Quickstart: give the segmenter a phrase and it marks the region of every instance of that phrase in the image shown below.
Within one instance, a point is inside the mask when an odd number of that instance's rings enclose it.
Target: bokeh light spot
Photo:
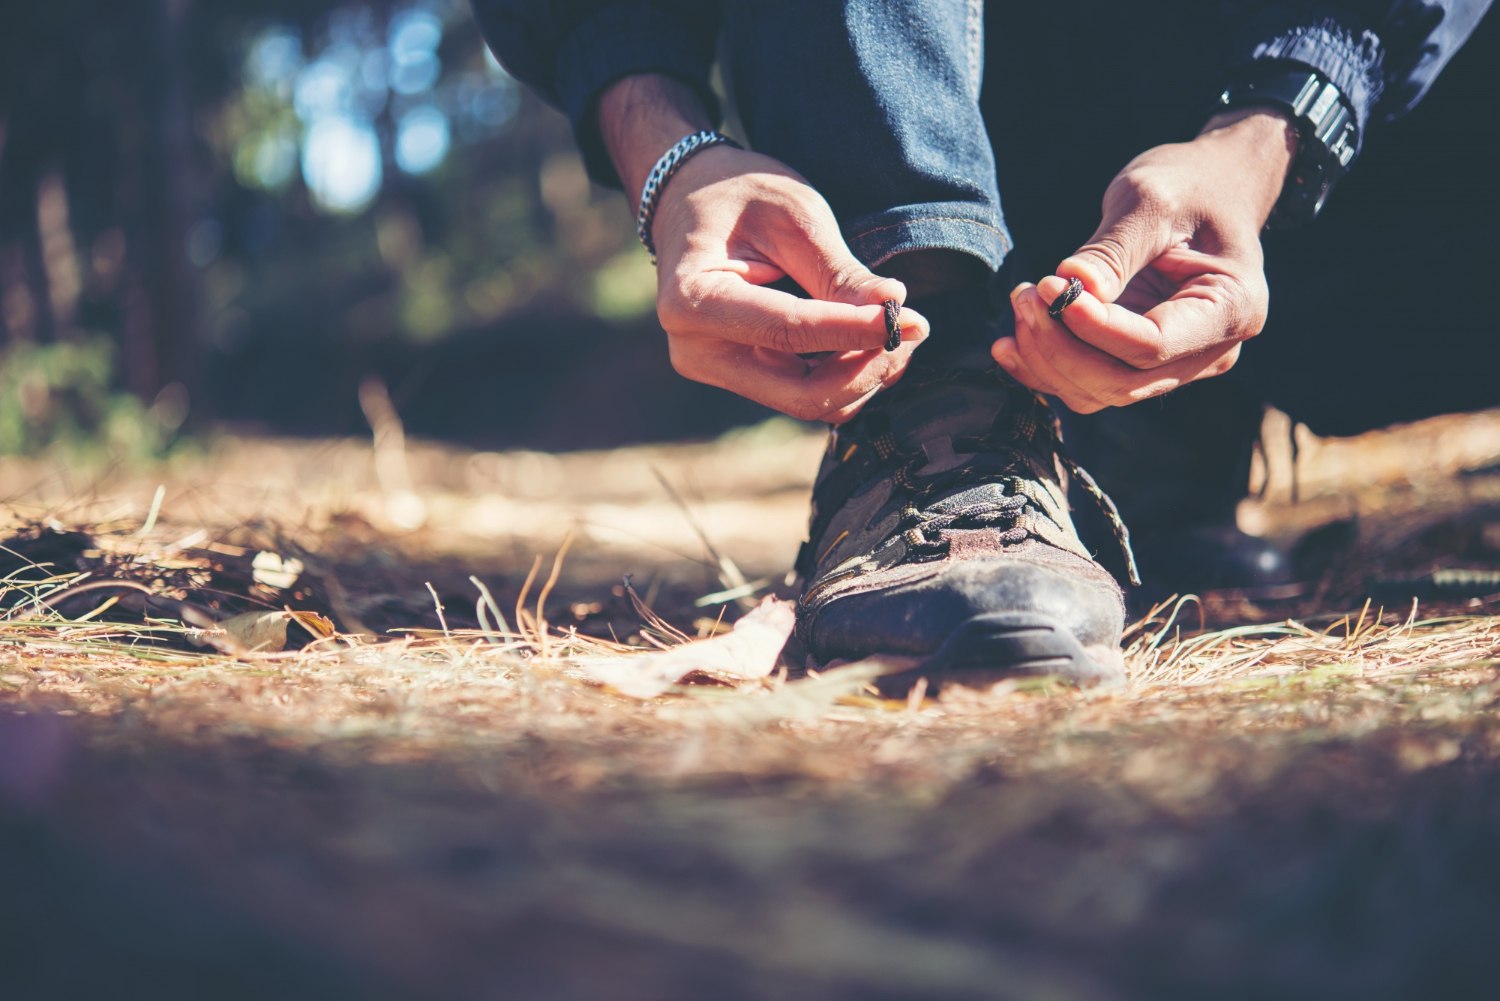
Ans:
[[[395,159],[400,169],[410,174],[424,174],[437,167],[445,159],[451,144],[451,132],[448,118],[436,107],[428,105],[412,109],[402,117],[398,126],[395,151]]]
[[[297,143],[292,136],[280,133],[265,136],[255,145],[250,168],[255,183],[263,189],[273,191],[281,190],[291,181],[297,165]]]
[[[293,82],[303,64],[301,36],[290,26],[276,25],[267,28],[252,42],[245,66],[245,74],[249,84],[283,95],[289,93]]]
[[[302,160],[303,175],[316,203],[325,210],[342,213],[354,213],[368,205],[380,188],[383,175],[379,138],[368,122],[341,116],[321,117],[309,127],[305,136]]]
[[[391,52],[398,62],[433,54],[441,41],[442,31],[441,21],[431,12],[418,8],[403,11],[394,16],[391,21],[388,35]]]
[[[293,100],[295,111],[303,122],[312,123],[319,117],[347,112],[351,105],[353,80],[360,61],[358,51],[344,47],[333,47],[306,67],[297,77]]]

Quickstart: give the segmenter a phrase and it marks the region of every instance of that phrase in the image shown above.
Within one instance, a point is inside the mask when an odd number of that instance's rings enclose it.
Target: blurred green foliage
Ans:
[[[0,353],[0,454],[35,454],[48,451],[87,461],[157,459],[166,453],[185,414],[179,394],[167,390],[152,408],[114,388],[115,348],[108,336],[96,335],[83,340],[45,345],[20,344]]]
[[[562,117],[521,89],[490,57],[462,0],[143,0],[56,0],[11,23],[0,39],[0,405],[0,451],[35,451],[72,435],[114,450],[152,451],[167,440],[151,416],[164,392],[187,408],[189,426],[227,418],[287,430],[362,430],[352,387],[382,357],[401,370],[414,367],[403,359],[461,341],[503,371],[505,345],[536,337],[536,315],[545,315],[549,342],[599,336],[600,323],[650,326],[656,277],[633,243],[629,216],[618,196],[588,184]]]

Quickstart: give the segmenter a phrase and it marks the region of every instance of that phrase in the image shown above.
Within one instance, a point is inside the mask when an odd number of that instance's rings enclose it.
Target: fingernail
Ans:
[[[1026,289],[1033,287],[1032,283],[1026,282],[1022,282],[1015,286],[1010,294],[1010,298],[1014,303],[1018,298]]]
[[[1033,314],[1034,295],[1025,295],[1025,292],[1034,290],[1035,286],[1028,284],[1024,289],[1018,289],[1012,300],[1014,309],[1018,312],[1020,319],[1024,322],[1029,322]]]

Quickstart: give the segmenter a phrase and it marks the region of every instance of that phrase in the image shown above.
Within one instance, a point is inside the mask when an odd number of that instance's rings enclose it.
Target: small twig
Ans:
[[[691,638],[655,613],[640,596],[632,584],[631,575],[627,574],[623,578],[623,585],[625,592],[637,614],[649,628],[661,633],[678,643],[687,643]]]
[[[444,614],[445,610],[443,605],[432,583],[429,581],[424,584],[434,600],[436,613],[445,638],[446,639],[451,639],[451,634]]]
[[[559,579],[563,560],[574,538],[574,533],[569,531],[556,553],[549,576],[539,592],[536,608],[536,621],[541,642],[539,652],[545,658],[547,650],[547,622],[544,611],[545,603]]]
[[[166,491],[165,484],[159,484],[154,493],[147,517],[136,535],[141,538],[146,537],[155,527],[165,496]]]
[[[537,647],[539,642],[536,636],[527,636],[527,626],[530,619],[530,614],[525,606],[532,585],[540,569],[542,557],[537,555],[518,595],[515,612],[517,623],[517,628],[523,638]]]
[[[23,608],[45,608],[54,611],[60,603],[86,593],[104,590],[125,590],[141,593],[151,600],[158,601],[171,607],[180,621],[187,625],[199,628],[210,628],[218,622],[209,611],[181,600],[162,594],[139,582],[125,579],[106,579],[82,581],[55,590],[44,596],[34,597],[31,601],[0,614],[0,621],[12,621]],[[91,614],[97,614],[101,610],[97,609]]]
[[[480,596],[476,603],[476,615],[485,633],[493,632],[501,638],[510,633],[508,623],[487,586],[476,575],[471,575],[469,579],[479,592]],[[496,626],[492,626],[489,619],[490,612],[494,615]]]
[[[757,605],[752,593],[741,593],[748,585],[745,577],[736,564],[713,545],[704,529],[688,505],[659,468],[653,465],[651,469],[659,483],[682,512],[685,519],[717,566],[719,579],[726,592],[736,592],[734,599],[743,611],[749,611]]]

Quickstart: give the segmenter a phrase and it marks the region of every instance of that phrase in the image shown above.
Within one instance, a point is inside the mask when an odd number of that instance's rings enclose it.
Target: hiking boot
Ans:
[[[958,675],[1053,675],[1083,684],[1123,679],[1120,643],[1124,613],[1121,589],[1080,542],[1068,512],[1063,471],[1093,482],[1059,452],[1059,426],[1047,403],[992,364],[931,369],[914,364],[900,383],[876,396],[853,420],[833,430],[813,491],[812,523],[796,569],[806,589],[800,598],[797,635],[805,654],[818,663],[880,655],[918,659],[903,677],[958,680]]]

